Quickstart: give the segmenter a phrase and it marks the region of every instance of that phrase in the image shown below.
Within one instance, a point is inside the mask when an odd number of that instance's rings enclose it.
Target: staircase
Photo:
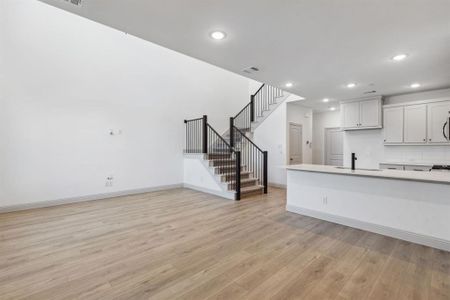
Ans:
[[[240,200],[242,196],[263,193],[267,193],[268,184],[267,165],[268,154],[253,143],[250,137],[253,132],[262,121],[286,99],[282,90],[268,85],[263,84],[256,93],[252,95],[249,103],[234,117],[230,118],[230,127],[224,134],[220,134],[208,123],[207,116],[200,118],[185,121],[186,135],[184,154],[203,154],[203,159],[208,167],[211,174],[224,191],[232,193],[235,200]]]

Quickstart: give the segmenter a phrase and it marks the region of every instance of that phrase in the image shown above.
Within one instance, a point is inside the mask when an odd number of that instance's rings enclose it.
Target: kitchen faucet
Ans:
[[[356,153],[352,153],[351,156],[351,170],[355,170],[355,162],[357,159],[356,155],[354,154]]]

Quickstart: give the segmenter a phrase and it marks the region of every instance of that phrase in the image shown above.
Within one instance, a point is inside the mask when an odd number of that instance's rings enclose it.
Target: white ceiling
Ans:
[[[248,77],[242,70],[250,66],[257,66],[261,71],[249,76],[256,80],[283,87],[285,82],[293,82],[294,86],[289,90],[306,98],[305,104],[322,111],[335,103],[323,104],[321,99],[326,97],[335,100],[362,97],[366,91],[377,90],[376,94],[389,95],[411,92],[410,83],[419,82],[423,85],[414,91],[450,87],[450,0],[221,0],[210,1],[204,0],[82,0],[82,7],[77,7],[60,0],[41,0],[150,41]],[[208,36],[213,29],[227,32],[227,38],[222,41],[214,41]],[[408,53],[409,57],[403,62],[394,62],[389,59],[397,53]],[[349,82],[359,83],[355,89],[349,89],[344,86]]]

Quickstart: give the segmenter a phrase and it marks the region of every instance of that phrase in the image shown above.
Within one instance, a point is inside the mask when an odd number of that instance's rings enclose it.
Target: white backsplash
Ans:
[[[383,130],[359,130],[357,131],[347,131],[344,135],[344,166],[351,166],[350,158],[352,152],[356,153],[357,159],[357,166],[361,168],[378,168],[381,162],[402,162],[440,164],[450,164],[450,146],[404,146],[384,146],[383,141]]]
[[[384,160],[390,162],[388,161],[401,162],[424,162],[436,164],[445,164],[450,162],[450,146],[386,146],[384,150]]]

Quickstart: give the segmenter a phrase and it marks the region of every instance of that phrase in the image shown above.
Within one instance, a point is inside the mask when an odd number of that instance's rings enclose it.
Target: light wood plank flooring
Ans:
[[[167,191],[4,214],[0,214],[0,299],[270,299],[450,299],[450,253],[286,212],[285,207],[285,190],[271,189],[268,195],[256,196],[236,202],[186,189]]]

